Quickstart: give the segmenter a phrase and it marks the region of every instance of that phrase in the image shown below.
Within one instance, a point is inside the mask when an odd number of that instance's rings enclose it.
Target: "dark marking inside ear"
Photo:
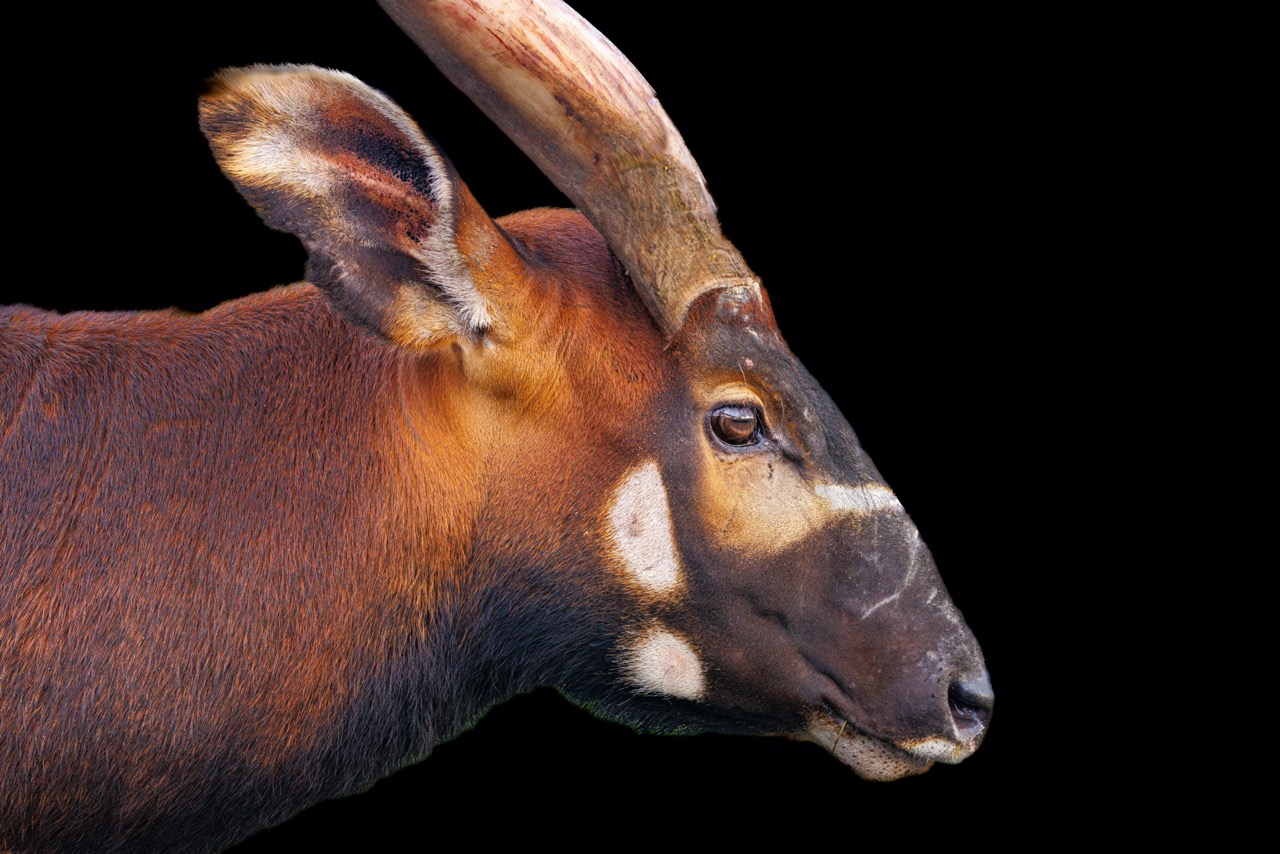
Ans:
[[[429,165],[429,154],[418,145],[425,140],[425,135],[414,126],[411,131],[423,139],[412,140],[405,129],[389,117],[368,109],[366,104],[343,98],[324,105],[321,122],[316,126],[315,147],[345,160],[344,167],[354,177],[365,177],[372,180],[405,185],[421,198],[437,203]],[[350,152],[354,158],[342,158],[341,152]],[[443,160],[439,152],[432,150],[431,154]]]
[[[404,146],[404,139],[391,133],[385,128],[360,125],[335,125],[334,142],[337,147],[346,147],[381,172],[390,175],[399,181],[412,187],[423,197],[433,198],[435,192],[420,151],[412,150]]]

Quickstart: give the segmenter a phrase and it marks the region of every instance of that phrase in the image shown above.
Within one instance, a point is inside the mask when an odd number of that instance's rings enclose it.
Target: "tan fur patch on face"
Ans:
[[[656,628],[647,632],[632,646],[624,663],[624,670],[629,681],[642,692],[676,697],[692,700],[700,699],[705,694],[705,679],[703,665],[697,653],[686,640],[666,629]]]
[[[788,548],[818,530],[844,518],[903,512],[902,505],[886,485],[874,483],[856,485],[820,484],[811,487],[794,466],[775,455],[765,453],[726,458],[708,449],[705,455],[700,493],[710,532],[726,546],[769,555]]]
[[[767,453],[744,455],[735,459],[724,459],[707,448],[702,467],[703,475],[700,485],[700,503],[709,532],[729,548],[767,554],[779,551],[805,538],[813,531],[831,522],[835,516],[828,502],[821,500],[793,467],[785,461]]]
[[[655,462],[648,462],[632,472],[616,490],[609,512],[609,532],[616,555],[632,580],[649,592],[660,594],[675,590],[681,583],[680,563],[673,534],[670,506],[660,470]]]

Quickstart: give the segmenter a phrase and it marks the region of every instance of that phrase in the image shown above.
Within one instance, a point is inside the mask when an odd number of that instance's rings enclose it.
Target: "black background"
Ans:
[[[579,3],[578,7],[645,73],[703,169],[727,235],[765,281],[783,334],[839,405],[919,526],[954,597],[985,648],[998,697],[993,729],[981,750],[966,763],[889,785],[862,782],[816,747],[762,739],[644,737],[594,719],[546,692],[495,708],[476,728],[363,795],[321,806],[244,844],[245,851],[269,851],[294,842],[391,848],[463,822],[495,841],[597,839],[596,826],[642,843],[755,841],[781,833],[796,844],[847,844],[868,821],[948,845],[986,843],[1013,830],[994,815],[1036,816],[1048,808],[1049,769],[1080,760],[1070,737],[1073,717],[1086,712],[1072,674],[1051,664],[1058,629],[1053,603],[1067,580],[1058,492],[1063,482],[1087,476],[1088,464],[1065,439],[1081,392],[1065,369],[1064,328],[1084,284],[1075,200],[1088,192],[1089,129],[1081,130],[1049,21],[853,11],[824,22],[810,3],[755,14],[745,3]],[[219,67],[264,62],[312,63],[347,70],[396,99],[435,138],[491,215],[566,201],[457,93],[373,3],[339,5],[272,1],[155,11],[98,5],[78,12],[70,33],[61,6],[36,9],[30,48],[43,55],[9,92],[10,259],[0,298],[59,310],[179,307],[192,310],[301,278],[305,256],[294,238],[268,230],[220,174],[196,125],[196,100],[206,78]]]

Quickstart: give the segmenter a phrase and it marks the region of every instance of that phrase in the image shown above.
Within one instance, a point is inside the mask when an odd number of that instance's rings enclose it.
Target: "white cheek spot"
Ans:
[[[609,512],[610,531],[617,553],[633,579],[648,591],[660,593],[674,589],[680,584],[681,572],[674,539],[668,498],[657,463],[650,462],[633,472],[618,488]]]
[[[695,700],[700,699],[706,690],[703,665],[697,654],[686,640],[665,629],[654,629],[647,634],[632,648],[624,666],[627,677],[642,692]]]
[[[878,484],[869,484],[858,486],[819,484],[813,489],[816,495],[828,502],[834,512],[867,515],[884,510],[905,512],[903,507],[893,492],[886,486]]]

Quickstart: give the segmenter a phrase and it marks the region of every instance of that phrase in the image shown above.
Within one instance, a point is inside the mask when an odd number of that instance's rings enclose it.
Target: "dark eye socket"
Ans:
[[[754,407],[742,405],[724,405],[711,412],[710,423],[713,432],[718,439],[731,446],[744,446],[758,443],[761,435],[761,415]]]

